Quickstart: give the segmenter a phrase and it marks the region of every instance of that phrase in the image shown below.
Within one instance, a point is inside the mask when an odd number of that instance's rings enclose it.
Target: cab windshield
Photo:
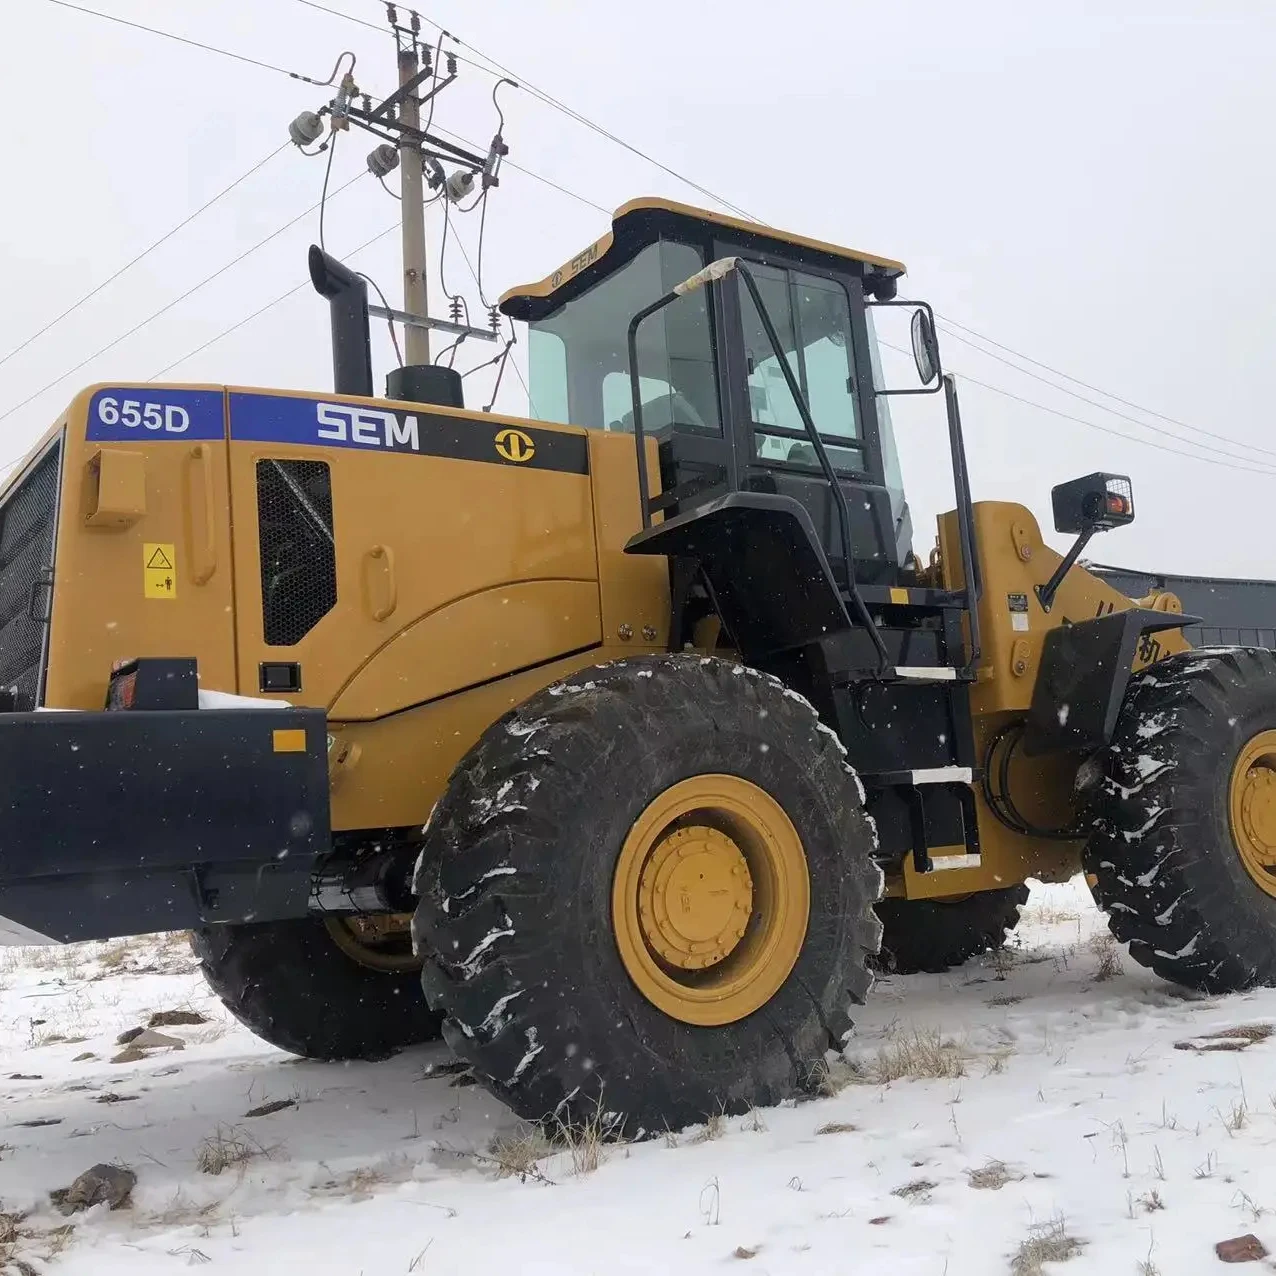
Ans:
[[[629,263],[545,319],[529,324],[529,391],[533,414],[541,419],[610,431],[633,432],[633,413],[627,351],[627,329],[632,316],[706,264],[700,249],[663,239],[644,248]],[[657,431],[673,425],[681,431],[721,434],[712,337],[706,290],[701,289],[644,321],[638,332],[638,354],[644,430]]]

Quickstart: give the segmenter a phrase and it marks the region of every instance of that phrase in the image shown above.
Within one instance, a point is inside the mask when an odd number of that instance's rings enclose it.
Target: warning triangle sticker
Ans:
[[[147,569],[173,570],[173,566],[161,548],[157,547],[146,564]]]

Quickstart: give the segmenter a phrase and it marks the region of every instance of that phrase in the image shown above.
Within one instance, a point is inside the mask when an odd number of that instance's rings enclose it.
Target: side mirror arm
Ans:
[[[1049,613],[1052,607],[1055,596],[1064,578],[1071,569],[1099,527],[1091,526],[1082,531],[1062,559],[1054,572],[1046,583],[1035,587],[1035,591],[1044,612]]]

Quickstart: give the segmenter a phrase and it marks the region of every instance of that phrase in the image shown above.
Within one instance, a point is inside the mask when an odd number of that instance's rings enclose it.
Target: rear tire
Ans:
[[[1265,649],[1200,649],[1171,656],[1133,677],[1111,744],[1104,757],[1104,777],[1091,804],[1097,824],[1084,853],[1085,869],[1097,878],[1095,896],[1117,938],[1129,943],[1132,958],[1173,982],[1215,994],[1276,983],[1276,809],[1264,791],[1258,797],[1266,824],[1270,873],[1246,854],[1234,831],[1233,794],[1254,742],[1276,729],[1276,654]],[[1253,764],[1258,771],[1276,769],[1276,752]]]
[[[958,901],[886,899],[876,907],[884,929],[879,965],[882,970],[900,974],[945,972],[985,952],[1001,949],[1020,919],[1020,907],[1028,900],[1028,886],[1022,885],[981,892]]]
[[[319,1060],[383,1059],[401,1048],[438,1039],[440,1018],[427,1006],[416,970],[387,972],[359,964],[337,946],[321,920],[306,919],[269,923],[208,927],[193,933],[192,946],[210,986],[235,1017],[259,1037],[292,1054]]]
[[[490,1089],[525,1118],[579,1124],[602,1117],[608,1131],[632,1137],[782,1100],[812,1086],[827,1050],[840,1050],[851,1027],[850,1005],[863,1002],[873,982],[865,961],[880,945],[880,925],[872,910],[883,883],[859,786],[838,742],[807,703],[766,675],[718,659],[669,655],[636,658],[587,669],[537,695],[492,726],[459,767],[427,830],[416,882],[420,903],[414,923],[427,995],[445,1014],[444,1037]],[[715,775],[741,779],[779,807],[798,835],[809,877],[809,915],[794,944],[787,974],[760,1007],[729,1022],[697,1023],[660,1009],[634,973],[632,943],[623,952],[614,897],[623,894],[625,850],[650,810],[685,782]],[[676,857],[678,832],[706,823],[698,814],[665,826]],[[754,911],[742,930],[775,924]]]

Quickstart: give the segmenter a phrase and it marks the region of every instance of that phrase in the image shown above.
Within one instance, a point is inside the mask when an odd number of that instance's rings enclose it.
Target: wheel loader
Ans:
[[[1165,590],[1131,599],[1078,563],[1091,537],[1134,518],[1129,477],[1096,472],[1053,489],[1054,527],[1074,544],[1059,555],[1023,505],[972,501],[955,380],[943,370],[930,307],[898,297],[901,263],[651,197],[623,205],[605,235],[541,281],[504,294],[501,310],[528,326],[531,418],[465,410],[458,373],[436,365],[395,369],[374,397],[364,281],[316,247],[310,272],[333,312],[333,393],[213,385],[99,384],[84,389],[3,488],[0,512],[0,934],[14,944],[188,929],[209,982],[239,1020],[284,1050],[319,1059],[374,1057],[441,1036],[490,1090],[527,1119],[594,1120],[632,1136],[790,1097],[813,1086],[828,1051],[842,1049],[879,970],[943,969],[1005,940],[1031,879],[1060,880],[1084,869],[1132,957],[1182,985],[1221,992],[1276,980],[1276,655],[1258,647],[1191,648],[1183,629],[1202,623]],[[919,559],[895,450],[890,400],[906,392],[942,400],[955,499]],[[890,306],[909,311],[917,382],[887,385],[875,325]]]

